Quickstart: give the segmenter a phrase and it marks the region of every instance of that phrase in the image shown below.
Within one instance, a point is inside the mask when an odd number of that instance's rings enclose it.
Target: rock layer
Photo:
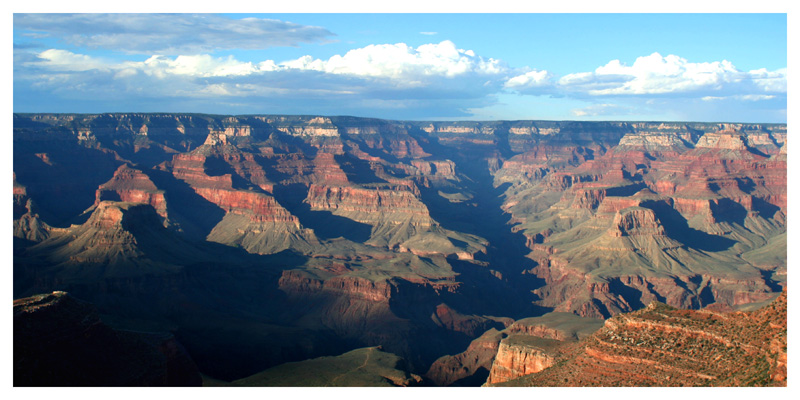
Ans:
[[[787,341],[786,308],[786,291],[776,299],[759,311],[726,313],[703,310],[697,311],[676,309],[660,303],[652,303],[642,310],[613,317],[605,322],[605,327],[591,336],[574,345],[548,369],[505,383],[509,386],[786,386],[786,345]]]

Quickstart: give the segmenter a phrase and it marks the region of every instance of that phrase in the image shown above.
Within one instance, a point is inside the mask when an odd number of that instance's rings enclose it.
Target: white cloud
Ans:
[[[154,55],[142,61],[121,61],[95,58],[62,50],[51,49],[37,54],[22,53],[15,55],[15,83],[27,82],[38,90],[50,90],[68,94],[73,98],[83,97],[96,99],[105,97],[130,98],[143,95],[149,98],[194,98],[198,99],[241,98],[281,101],[328,103],[339,105],[349,102],[387,110],[391,103],[408,110],[425,108],[429,112],[437,111],[444,115],[461,115],[465,109],[492,103],[511,70],[498,60],[482,57],[469,50],[459,49],[450,40],[413,47],[402,43],[367,46],[325,59],[316,59],[310,56],[282,62],[267,60],[259,62],[243,62],[231,56],[215,57],[207,54],[174,56]]]
[[[324,71],[325,69],[324,62],[321,60],[315,59],[309,55],[305,55],[297,59],[283,62],[278,65],[278,69],[292,69],[305,70]],[[270,60],[268,60],[263,63],[275,63]]]
[[[425,35],[431,36],[432,35],[436,35],[439,33],[437,32],[430,32],[427,31],[423,32],[419,32],[420,34]]]
[[[269,103],[269,110],[289,112],[308,112],[370,115],[368,109],[392,118],[465,116],[474,115],[478,109],[495,105],[502,94],[547,95],[573,100],[594,98],[598,104],[578,109],[563,108],[563,114],[584,118],[623,117],[634,115],[672,115],[676,118],[700,118],[711,110],[736,110],[735,117],[750,109],[755,101],[764,109],[780,110],[786,99],[786,69],[741,71],[729,62],[692,63],[673,55],[663,57],[657,54],[638,58],[630,67],[616,59],[590,72],[578,72],[559,77],[546,70],[509,67],[500,60],[483,57],[470,50],[460,49],[450,40],[413,47],[403,43],[370,45],[324,59],[307,56],[280,62],[268,59],[258,62],[239,61],[232,56],[216,57],[208,54],[171,56],[154,54],[142,61],[119,61],[54,49],[33,53],[26,49],[14,50],[14,91],[25,90],[73,99],[145,101],[159,100],[166,104],[192,99],[216,104],[233,100],[251,105],[247,112],[258,112]],[[398,116],[388,115],[393,108]]]
[[[564,76],[559,79],[558,83],[563,86],[579,85],[594,81],[595,79],[595,74],[588,72],[582,72],[578,73],[574,73],[570,74]]]
[[[551,85],[553,77],[547,70],[533,70],[523,74],[515,76],[507,80],[504,86],[513,89],[520,89],[542,87]]]
[[[243,76],[252,74],[262,70],[267,70],[271,67],[270,63],[264,62],[255,67],[252,63],[236,61],[232,56],[215,58],[209,55],[179,56],[173,59],[165,56],[153,56],[142,62],[125,62],[117,63],[59,49],[49,49],[37,54],[38,60],[26,62],[27,65],[54,71],[71,72],[82,72],[94,70],[114,71],[116,78],[126,78],[140,72],[160,78],[173,76],[208,77]]]
[[[179,56],[173,59],[163,56],[153,56],[141,63],[128,63],[127,66],[139,69],[146,73],[162,77],[169,75],[178,75],[202,77],[242,76],[252,74],[259,71],[259,68],[248,62],[241,62],[236,60],[231,56],[223,58],[215,58],[208,55],[199,55],[195,56]]]
[[[452,41],[443,41],[437,44],[426,44],[414,48],[403,43],[372,45],[348,51],[345,55],[335,55],[327,60],[321,60],[306,56],[279,64],[284,68],[319,71],[332,74],[338,74],[377,78],[384,78],[394,81],[397,85],[410,87],[424,85],[432,79],[444,78],[452,78],[469,74],[495,76],[507,73],[508,69],[498,60],[478,56],[471,50],[458,49]]]
[[[787,93],[787,71],[785,68],[774,71],[769,71],[764,68],[750,71],[748,74],[755,84],[766,92]]]
[[[42,67],[55,71],[89,71],[89,70],[106,68],[106,64],[103,61],[84,55],[75,54],[68,51],[56,49],[49,49],[38,54],[39,61],[32,62],[28,62],[27,65],[37,64]]]
[[[628,66],[618,60],[613,60],[605,65],[599,67],[593,72],[585,72],[569,74],[561,78],[558,83],[566,91],[583,93],[593,96],[624,95],[649,95],[711,93],[726,93],[742,95],[757,95],[766,93],[786,93],[786,70],[773,71],[761,70],[746,72],[739,70],[727,60],[701,63],[693,63],[675,55],[661,56],[658,52],[651,55],[637,58],[633,65]]]

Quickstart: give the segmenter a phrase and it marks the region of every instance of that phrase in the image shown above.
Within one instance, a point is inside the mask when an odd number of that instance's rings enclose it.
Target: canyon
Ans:
[[[17,301],[51,294],[93,304],[96,319],[112,332],[147,332],[180,347],[202,378],[188,384],[227,385],[323,385],[417,386],[666,384],[642,378],[614,381],[561,374],[562,359],[583,366],[638,356],[604,343],[627,343],[623,332],[686,330],[698,320],[763,319],[779,326],[783,314],[740,314],[750,307],[767,304],[785,291],[787,279],[787,128],[785,124],[540,121],[396,121],[342,116],[262,115],[231,116],[157,113],[110,114],[13,114],[15,342]],[[698,371],[692,379],[671,381],[687,385],[756,385],[781,380],[747,380],[735,370],[726,376]],[[352,374],[321,373],[292,381],[293,371],[334,366]],[[670,327],[653,328],[654,313],[671,317]],[[693,329],[718,336],[717,325],[705,322]],[[16,366],[15,377],[38,374],[30,366]],[[770,377],[782,355],[768,352]],[[164,384],[164,380],[147,378],[130,384]],[[699,359],[717,354],[697,352]]]

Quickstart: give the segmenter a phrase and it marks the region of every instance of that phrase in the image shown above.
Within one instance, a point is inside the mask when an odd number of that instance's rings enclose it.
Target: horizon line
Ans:
[[[555,122],[626,123],[648,123],[663,122],[702,124],[731,124],[754,125],[788,125],[788,122],[752,122],[730,121],[696,121],[667,119],[663,120],[610,120],[552,119],[458,119],[396,119],[364,116],[348,115],[302,114],[260,113],[230,114],[220,113],[220,114],[200,112],[151,112],[129,111],[101,112],[19,112],[13,111],[12,115],[34,115],[38,114],[57,115],[83,115],[87,116],[98,115],[140,114],[149,115],[194,115],[238,117],[280,116],[303,117],[352,118],[407,122],[471,122],[475,123],[488,122]]]

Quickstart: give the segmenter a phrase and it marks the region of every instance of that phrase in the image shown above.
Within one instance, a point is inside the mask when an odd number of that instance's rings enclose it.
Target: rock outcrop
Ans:
[[[196,366],[180,344],[170,333],[143,333],[115,330],[103,323],[93,305],[75,298],[64,292],[55,292],[14,300],[14,386],[200,386],[202,381]]]
[[[395,188],[379,189],[369,189],[353,187],[345,187],[325,186],[313,184],[309,189],[309,194],[305,201],[315,210],[330,211],[338,215],[342,215],[356,221],[376,225],[382,223],[396,224],[407,223],[415,226],[428,227],[433,224],[426,206],[411,192]]]
[[[464,352],[450,356],[444,356],[436,360],[425,375],[439,386],[475,386],[483,384],[486,380],[496,356],[502,339],[504,335],[495,329],[490,329],[472,342]]]
[[[567,349],[552,366],[539,372],[506,382],[506,386],[786,386],[786,343],[787,338],[786,311],[786,291],[773,302],[758,311],[725,313],[703,310],[697,311],[676,309],[660,303],[652,303],[640,311],[616,316],[606,321],[603,329]]]
[[[542,370],[551,365],[563,346],[590,335],[602,326],[602,322],[589,318],[585,318],[572,314],[555,312],[539,317],[521,319],[508,325],[501,331],[490,329],[473,341],[464,352],[451,356],[444,356],[435,361],[425,376],[439,385],[444,386],[467,386],[502,382]]]
[[[556,350],[562,342],[555,340],[515,335],[501,341],[488,378],[485,384],[489,385],[510,380],[541,371],[553,365],[557,356]]]
[[[350,186],[327,186],[313,183],[309,188],[308,197],[303,201],[316,211],[325,211],[367,225],[371,227],[370,238],[365,243],[370,245],[397,249],[402,252],[409,252],[419,255],[430,255],[435,254],[452,255],[462,259],[472,259],[476,253],[485,251],[485,243],[479,238],[450,231],[442,228],[439,223],[432,219],[426,205],[412,192],[403,187],[395,188],[362,188]]]
[[[32,200],[27,195],[26,187],[16,182],[16,174],[14,174],[14,185],[13,189],[14,197],[13,209],[14,225],[14,237],[32,242],[39,242],[49,237],[52,228],[42,221],[39,216],[35,211],[35,207]]]
[[[731,131],[708,132],[699,139],[694,147],[701,148],[725,149],[730,150],[747,150],[746,140],[740,133],[730,130]]]
[[[92,275],[109,277],[138,276],[145,274],[156,274],[175,273],[181,266],[208,260],[206,255],[193,244],[163,227],[158,215],[150,205],[121,202],[103,201],[98,203],[91,215],[85,223],[51,233],[47,239],[26,249],[22,257],[30,257],[46,264],[48,269],[65,268],[61,280],[81,279]]]
[[[215,162],[233,163],[236,174],[209,175],[209,166],[215,158],[205,155],[215,151],[207,148],[200,148],[192,154],[175,156],[172,162],[172,170],[175,177],[189,184],[194,192],[208,202],[224,211],[224,215],[206,236],[206,240],[244,248],[249,252],[259,254],[272,254],[291,248],[306,251],[318,244],[317,238],[312,231],[303,228],[298,219],[277,202],[273,196],[263,191],[272,187],[266,183],[264,172],[254,167],[246,168],[251,174],[242,174],[241,157],[226,156],[220,161],[218,157]],[[250,178],[252,182],[259,184],[261,188],[233,189],[233,176]],[[234,148],[232,152],[236,154],[241,153]]]
[[[167,219],[167,207],[163,189],[159,190],[146,174],[139,170],[131,167],[126,164],[122,164],[115,172],[111,180],[103,184],[97,189],[95,204],[96,205],[105,200],[147,204],[151,205],[162,218]]]

